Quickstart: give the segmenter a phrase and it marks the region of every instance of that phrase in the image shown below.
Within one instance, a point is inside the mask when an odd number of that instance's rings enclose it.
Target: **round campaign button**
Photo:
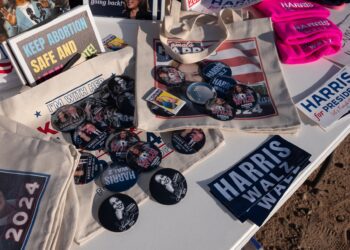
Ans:
[[[177,87],[181,85],[181,84],[185,82],[185,77],[184,73],[180,71],[176,68],[171,66],[158,66],[155,71],[156,80],[163,84],[164,84],[169,87]]]
[[[176,170],[168,168],[164,168],[157,171],[151,178],[150,184],[149,186],[152,197],[157,201],[162,204],[167,205],[172,205],[177,203],[185,197],[187,190],[187,185],[186,180],[182,174]]]
[[[117,75],[119,76],[114,76],[109,79],[107,85],[109,90],[113,97],[117,98],[119,95],[125,92],[133,92],[134,90],[135,83],[133,79],[127,76],[121,75]]]
[[[125,162],[126,158],[127,150],[130,146],[139,141],[140,141],[137,135],[128,131],[120,131],[120,132],[113,134],[111,134],[108,138],[106,142],[106,149],[110,156],[112,161],[115,162]]]
[[[121,113],[117,108],[113,107],[109,107],[105,109],[105,118],[108,125],[116,129],[118,129],[129,128],[133,126],[134,120],[134,116]]]
[[[79,105],[66,105],[59,108],[56,112],[52,114],[51,119],[52,126],[57,130],[63,132],[67,132],[75,129],[86,120],[86,115],[83,110],[83,109],[78,106]]]
[[[124,93],[118,96],[117,101],[118,108],[121,113],[129,115],[134,115],[135,105],[135,99],[134,94],[133,94],[129,92],[124,92]]]
[[[232,72],[230,67],[227,65],[221,62],[212,62],[203,67],[202,72],[203,77],[208,81],[218,76],[226,76],[230,77],[232,76]]]
[[[100,175],[101,172],[106,168],[107,168],[107,164],[105,161],[99,160],[93,155],[89,153],[83,152],[82,151],[79,161],[78,166],[75,171],[74,176],[74,180],[77,185],[81,184],[85,184],[90,182]]]
[[[107,127],[108,127],[108,125],[105,120],[105,110],[104,106],[98,99],[94,98],[88,98],[82,106],[84,107],[84,110],[87,116],[87,119],[93,123],[95,125],[103,129]]]
[[[108,230],[115,232],[122,232],[127,230],[133,226],[136,222],[138,218],[139,210],[137,205],[135,201],[130,197],[126,195],[117,193],[119,194],[114,194],[109,197],[103,201],[99,208],[98,213],[98,217],[101,225]]]
[[[137,173],[126,165],[120,164],[113,164],[113,165],[102,172],[100,179],[101,177],[101,182],[104,187],[113,192],[122,192],[127,190],[136,184],[137,180]]]
[[[238,109],[244,110],[248,110],[254,108],[257,103],[257,95],[253,89],[245,85],[240,84],[236,84],[238,85],[235,85],[232,91],[231,90],[230,104]]]
[[[204,82],[195,82],[197,83],[192,83],[192,84],[188,86],[186,93],[188,98],[194,103],[204,105],[208,100],[216,97],[216,93],[214,88],[209,84]]]
[[[213,78],[210,83],[216,91],[218,97],[222,98],[226,98],[229,94],[233,87],[237,84],[235,80],[230,76],[231,77],[223,76],[218,76],[214,78]]]
[[[103,148],[105,145],[106,140],[108,135],[107,132],[103,131],[93,124],[94,123],[87,122],[79,126],[71,135],[73,144],[78,148],[79,148],[87,150],[95,150]]]
[[[224,99],[220,98],[215,98],[210,100],[209,100],[206,105],[206,110],[209,115],[215,119],[219,120],[224,121],[232,120],[235,116],[235,111],[233,107],[227,103]]]
[[[93,96],[95,98],[101,103],[106,106],[107,105],[115,105],[116,103],[115,98],[112,94],[109,88],[108,83],[108,79],[104,81],[103,81],[98,88],[94,91]]]
[[[128,148],[126,158],[128,165],[137,171],[150,171],[156,168],[160,165],[162,159],[162,155],[160,150],[155,146],[149,143],[143,142],[138,142]]]
[[[205,135],[202,129],[185,129],[187,130],[182,130],[173,132],[171,138],[172,144],[175,150],[180,153],[185,154],[193,154],[197,152],[204,146],[206,139]]]

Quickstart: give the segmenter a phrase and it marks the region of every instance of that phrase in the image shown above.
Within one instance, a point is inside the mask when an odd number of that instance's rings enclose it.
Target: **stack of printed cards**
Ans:
[[[309,164],[310,154],[285,140],[279,136],[274,136],[253,152],[236,164],[233,167],[210,183],[209,182],[210,191],[228,210],[242,222],[248,219],[257,225],[261,226],[272,210],[276,205],[298,174]]]

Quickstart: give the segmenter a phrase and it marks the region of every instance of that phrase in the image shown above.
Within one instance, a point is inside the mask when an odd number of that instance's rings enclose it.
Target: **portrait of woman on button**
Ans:
[[[152,15],[151,14],[148,10],[147,1],[145,0],[124,0],[125,2],[125,9],[124,13],[123,13],[125,17],[132,19],[150,20],[152,19]]]

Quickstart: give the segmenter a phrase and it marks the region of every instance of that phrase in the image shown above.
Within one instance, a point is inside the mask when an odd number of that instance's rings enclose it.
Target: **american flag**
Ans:
[[[0,74],[8,74],[12,72],[13,68],[13,67],[9,59],[5,53],[2,47],[0,45]]]
[[[256,84],[265,81],[264,75],[262,71],[260,61],[256,44],[255,40],[249,39],[250,40],[239,41],[241,42],[233,41],[227,41],[220,45],[220,47],[211,55],[204,61],[208,62],[215,61],[219,61],[229,66],[232,71],[232,75],[235,80],[244,84]]]

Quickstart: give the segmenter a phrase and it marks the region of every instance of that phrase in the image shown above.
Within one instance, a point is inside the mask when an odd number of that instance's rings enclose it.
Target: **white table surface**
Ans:
[[[105,231],[82,246],[73,246],[74,250],[103,249],[168,250],[189,249],[193,250],[234,249],[240,249],[260,228],[249,222],[242,223],[231,215],[227,211],[208,191],[207,184],[215,175],[224,172],[250,152],[257,148],[269,136],[241,133],[223,132],[226,143],[204,161],[191,167],[185,174],[188,186],[188,192],[184,200],[173,206],[165,206],[148,199],[139,206],[140,211],[138,220],[135,226],[123,233],[116,233]],[[307,178],[340,143],[350,133],[350,116],[340,120],[328,132],[324,131],[301,113],[302,126],[300,132],[296,135],[284,136],[282,137],[311,153],[311,163],[295,180],[275,208],[273,214],[297,190]],[[323,59],[314,63],[294,66],[282,65],[287,84],[291,95],[296,102],[306,96],[311,88],[315,88],[337,71],[333,64]],[[130,45],[135,45],[135,34],[137,27],[135,23],[128,20],[119,21],[115,19],[101,18],[95,18],[102,37],[111,34],[122,36]],[[337,21],[350,12],[349,7],[341,12],[332,12],[331,20]]]

